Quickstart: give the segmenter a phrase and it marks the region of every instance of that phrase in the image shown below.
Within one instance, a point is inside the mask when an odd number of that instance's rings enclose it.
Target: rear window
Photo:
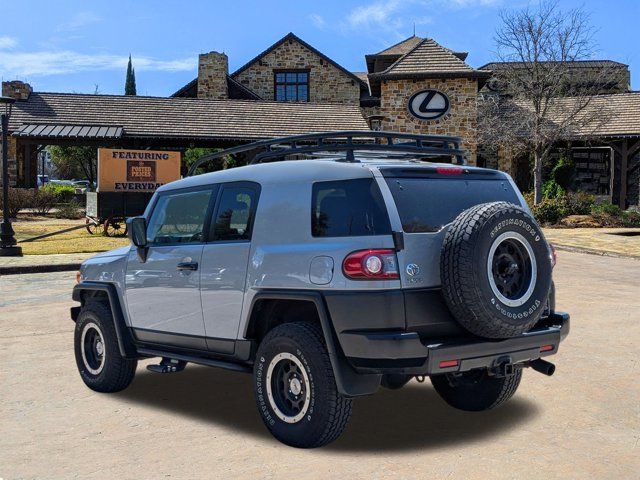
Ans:
[[[324,182],[317,182],[313,184],[312,195],[311,216],[312,236],[317,237],[367,236],[391,234],[391,230],[386,208],[376,182],[372,179],[356,179],[352,180]]]
[[[385,178],[394,198],[400,217],[404,231],[408,233],[435,232],[452,221],[463,211],[477,204],[495,201],[505,201],[519,205],[519,199],[508,181],[497,179],[487,179],[469,180],[459,179]]]

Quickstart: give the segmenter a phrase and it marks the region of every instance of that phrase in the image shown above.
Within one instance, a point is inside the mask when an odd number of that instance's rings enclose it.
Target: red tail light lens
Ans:
[[[463,173],[463,168],[459,167],[451,166],[453,167],[437,167],[435,171],[439,174],[452,175],[459,175]]]
[[[343,272],[346,277],[352,279],[380,280],[389,279],[398,279],[399,277],[395,251],[391,249],[370,249],[352,252],[343,260]]]

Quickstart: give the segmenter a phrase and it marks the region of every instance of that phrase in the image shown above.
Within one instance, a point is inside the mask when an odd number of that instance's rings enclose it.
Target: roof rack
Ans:
[[[253,152],[253,157],[248,164],[254,164],[273,161],[292,155],[302,155],[317,152],[346,152],[346,158],[340,161],[358,163],[353,152],[360,150],[414,153],[423,156],[446,156],[455,157],[456,163],[460,165],[465,165],[464,151],[460,149],[461,138],[457,137],[400,133],[381,131],[337,131],[284,137],[259,141],[220,151],[202,157],[192,164],[186,176],[192,176],[199,166],[207,162],[229,155],[248,152]]]

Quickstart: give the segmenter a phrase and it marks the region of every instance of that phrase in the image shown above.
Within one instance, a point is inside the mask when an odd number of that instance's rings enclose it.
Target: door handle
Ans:
[[[178,271],[196,271],[198,268],[198,263],[196,262],[180,262],[182,263],[178,263],[177,268]]]

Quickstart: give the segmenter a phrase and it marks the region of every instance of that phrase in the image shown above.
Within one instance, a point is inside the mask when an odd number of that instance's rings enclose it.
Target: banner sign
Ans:
[[[98,153],[98,178],[97,191],[102,192],[155,191],[160,185],[180,179],[181,152],[163,151],[139,150],[109,149],[99,148]]]

